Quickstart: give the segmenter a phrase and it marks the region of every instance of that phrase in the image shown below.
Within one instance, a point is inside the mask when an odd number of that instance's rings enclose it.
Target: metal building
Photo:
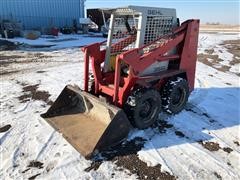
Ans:
[[[24,29],[36,29],[46,27],[50,27],[57,26],[55,27],[71,26],[73,25],[73,21],[76,20],[78,24],[80,18],[84,17],[84,4],[85,0],[0,0],[0,20],[4,20],[8,19],[12,20],[19,21],[23,24]]]

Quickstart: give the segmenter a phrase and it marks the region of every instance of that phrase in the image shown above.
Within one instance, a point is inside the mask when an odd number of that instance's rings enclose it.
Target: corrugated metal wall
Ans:
[[[79,23],[78,19],[81,17],[84,17],[84,0],[0,0],[0,19],[12,19],[23,22],[25,29],[38,28],[53,26],[61,27],[66,25],[71,26],[73,23],[73,19],[76,19]]]

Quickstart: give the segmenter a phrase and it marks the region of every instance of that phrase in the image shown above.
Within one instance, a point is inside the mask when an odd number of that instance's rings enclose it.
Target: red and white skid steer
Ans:
[[[158,118],[159,113],[163,110],[174,114],[180,112],[184,107],[188,99],[190,93],[194,88],[194,83],[197,55],[197,51],[199,28],[199,20],[190,19],[184,22],[180,25],[177,17],[175,9],[163,8],[157,8],[134,6],[112,9],[106,9],[105,13],[111,13],[107,42],[103,43],[95,43],[82,48],[84,55],[84,89],[82,90],[76,86],[67,85],[53,104],[46,113],[41,116],[57,130],[83,155],[88,158],[95,154],[120,142],[126,137],[132,127],[143,129],[150,127]]]

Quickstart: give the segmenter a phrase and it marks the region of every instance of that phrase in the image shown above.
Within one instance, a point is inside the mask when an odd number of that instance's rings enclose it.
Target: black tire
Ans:
[[[176,114],[183,110],[188,100],[189,94],[189,90],[188,83],[185,79],[178,77],[177,78],[171,79],[167,82],[163,88],[162,95],[162,101],[163,109],[167,112],[171,114]]]
[[[161,99],[160,94],[158,91],[151,89],[140,89],[135,91],[129,96],[125,106],[124,107],[125,112],[127,113],[128,117],[135,128],[144,129],[150,127],[158,118],[158,116],[161,110]]]

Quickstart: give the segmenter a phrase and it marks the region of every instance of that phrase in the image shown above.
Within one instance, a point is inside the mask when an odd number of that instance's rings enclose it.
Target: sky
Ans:
[[[201,23],[216,23],[218,22],[222,24],[240,24],[240,15],[239,8],[240,4],[239,0],[167,0],[111,0],[86,0],[85,7],[86,5],[86,9],[91,8],[102,8],[100,7],[111,8],[125,6],[130,5],[134,5],[154,7],[158,7],[175,8],[177,11],[177,15],[180,19],[182,21],[189,19],[197,18],[201,20]]]

